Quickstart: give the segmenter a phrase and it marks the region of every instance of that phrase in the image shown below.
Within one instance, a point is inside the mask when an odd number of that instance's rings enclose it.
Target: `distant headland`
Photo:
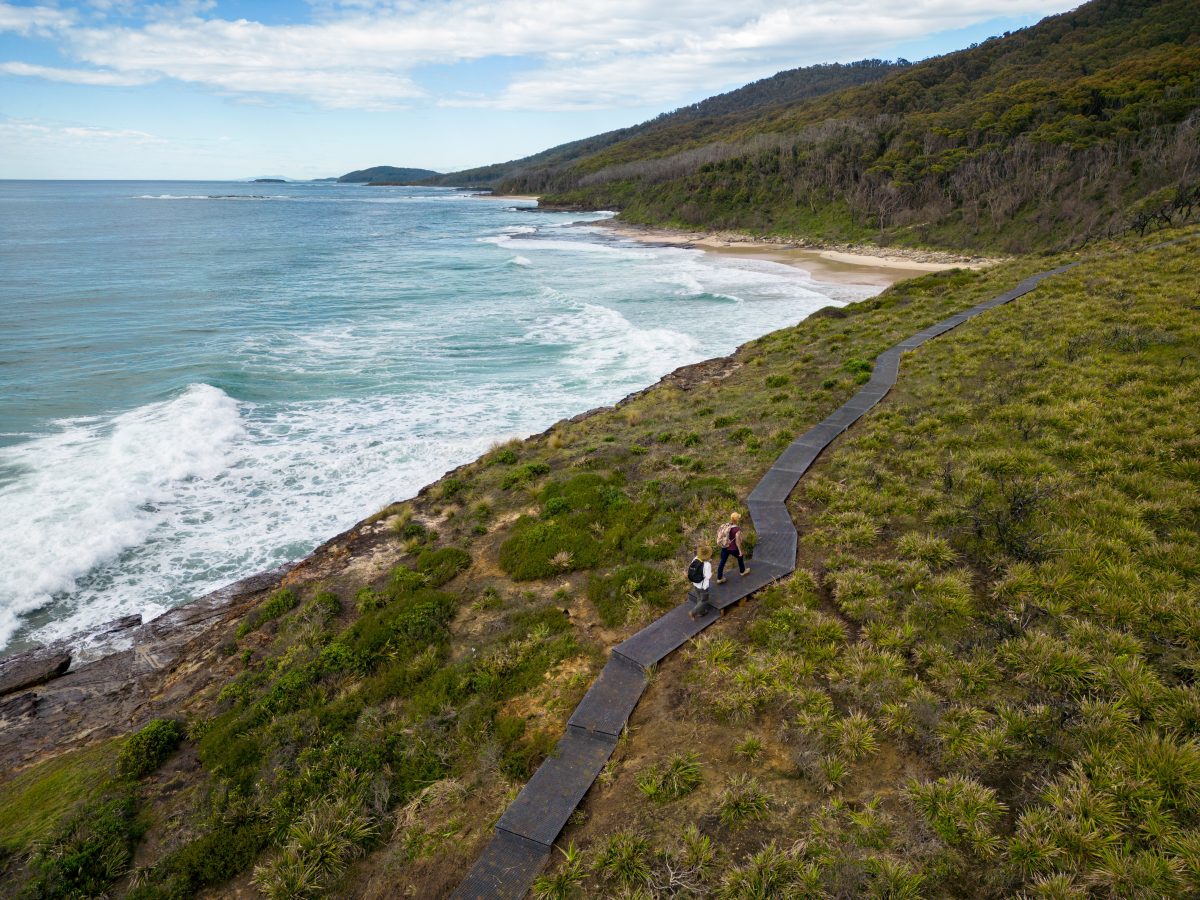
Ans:
[[[408,168],[388,166],[376,166],[366,169],[353,171],[339,177],[335,180],[340,183],[393,184],[410,184],[443,174],[436,171],[418,168]]]

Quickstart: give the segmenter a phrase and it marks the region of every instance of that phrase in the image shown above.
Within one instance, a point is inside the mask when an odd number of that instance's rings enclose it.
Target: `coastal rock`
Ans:
[[[0,727],[9,722],[31,718],[36,715],[39,699],[37,694],[31,692],[0,700]]]
[[[2,696],[47,682],[66,673],[72,660],[71,654],[58,647],[47,648],[41,647],[0,660],[0,696]]]
[[[142,624],[142,614],[132,614],[102,624],[96,629],[96,633],[101,634],[110,634],[138,627]]]
[[[0,695],[44,682],[38,690],[0,699],[0,771],[19,769],[45,758],[125,732],[158,715],[179,710],[211,681],[228,676],[219,647],[235,621],[278,584],[294,562],[238,581],[172,610],[142,625],[139,615],[114,620],[56,644],[0,660]]]

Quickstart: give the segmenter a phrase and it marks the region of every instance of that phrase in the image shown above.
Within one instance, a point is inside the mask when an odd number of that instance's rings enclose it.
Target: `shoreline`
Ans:
[[[786,264],[807,273],[817,282],[872,286],[881,290],[903,279],[957,267],[979,268],[999,262],[978,257],[959,257],[935,251],[903,251],[886,255],[851,253],[849,249],[822,249],[771,238],[755,238],[738,233],[704,232],[626,224],[610,218],[583,224],[607,229],[617,236],[651,246],[690,249]],[[0,653],[0,669],[18,659],[41,658],[67,652],[71,657],[70,674],[124,652],[157,623],[169,631],[173,615],[197,607],[232,607],[248,596],[263,593],[262,581],[273,576],[280,583],[292,571],[323,562],[329,549],[372,523],[376,512],[320,544],[309,553],[267,571],[250,574],[171,608],[156,618],[113,630],[111,622],[104,622],[43,644],[16,648]],[[572,416],[565,416],[530,438],[547,433],[563,422],[572,422],[623,404],[676,377],[681,371],[721,364],[730,357],[718,355],[680,368],[608,405],[596,406]],[[476,194],[479,199],[537,201],[538,195]],[[457,470],[457,466],[417,490],[415,498]],[[909,257],[922,255],[924,262]],[[153,630],[161,637],[163,628]]]
[[[954,268],[983,269],[1006,260],[979,256],[963,256],[942,251],[899,248],[885,250],[867,245],[812,245],[780,238],[756,237],[734,232],[707,232],[637,225],[609,219],[587,224],[605,228],[624,239],[655,246],[702,250],[708,252],[781,263],[806,271],[814,280],[828,283],[866,285],[883,288],[905,279]]]
[[[536,202],[540,200],[540,195],[507,194],[491,193],[477,193],[472,195],[480,199],[491,200],[518,201],[531,201]]]

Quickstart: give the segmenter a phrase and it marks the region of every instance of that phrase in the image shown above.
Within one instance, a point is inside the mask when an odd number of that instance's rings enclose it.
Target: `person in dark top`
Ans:
[[[736,558],[740,574],[744,576],[749,574],[750,570],[745,563],[743,551],[740,543],[741,529],[739,523],[741,518],[739,513],[735,512],[730,515],[730,521],[724,525],[718,530],[717,543],[720,548],[720,557],[717,573],[717,584],[725,583],[723,572],[728,559],[731,555]]]
[[[689,618],[695,619],[709,612],[710,586],[712,575],[712,567],[711,560],[713,553],[712,548],[708,546],[702,546],[698,550],[693,562],[689,567],[689,578],[691,582],[691,589],[688,594],[688,598],[692,601],[692,607],[689,611]]]

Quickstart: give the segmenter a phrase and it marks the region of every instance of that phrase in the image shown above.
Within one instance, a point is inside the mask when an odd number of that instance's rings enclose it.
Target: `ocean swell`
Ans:
[[[22,614],[46,605],[54,596],[76,590],[80,578],[130,548],[145,543],[171,519],[182,484],[215,480],[226,469],[236,443],[244,434],[237,403],[217,388],[199,383],[172,400],[137,409],[110,419],[69,420],[59,423],[56,432],[0,450],[0,465],[15,475],[0,486],[0,504],[6,513],[0,524],[0,542],[7,563],[0,571],[0,645],[6,643],[18,626]]]

